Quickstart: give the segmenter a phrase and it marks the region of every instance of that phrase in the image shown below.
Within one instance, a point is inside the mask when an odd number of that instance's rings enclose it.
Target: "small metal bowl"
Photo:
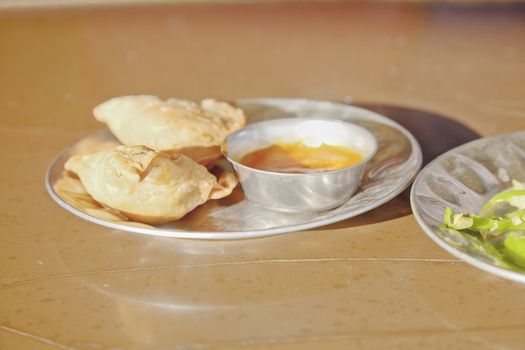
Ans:
[[[365,166],[377,151],[378,146],[375,137],[367,130],[356,125],[338,120],[310,118],[289,118],[271,120],[252,124],[228,136],[223,147],[223,152],[225,156],[232,164],[238,176],[247,199],[253,202],[273,210],[284,212],[318,212],[334,208],[346,202],[358,189]],[[364,159],[357,164],[338,170],[308,173],[283,173],[260,170],[243,165],[237,162],[246,154],[262,148],[268,147],[277,142],[292,143],[302,141],[308,146],[317,147],[323,144],[348,147],[361,153]]]

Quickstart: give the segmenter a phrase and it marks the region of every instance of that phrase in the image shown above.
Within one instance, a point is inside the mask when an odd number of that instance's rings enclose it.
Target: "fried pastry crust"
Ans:
[[[149,224],[160,224],[179,219],[197,206],[207,201],[213,192],[213,197],[217,198],[215,188],[224,184],[219,185],[215,176],[208,172],[206,168],[181,154],[157,152],[144,146],[120,146],[113,149],[90,154],[71,157],[65,164],[65,169],[77,174],[86,190],[96,201],[107,207],[115,209],[130,219]]]
[[[126,96],[113,98],[95,107],[93,113],[96,119],[107,124],[110,130],[121,143],[128,146],[143,145],[158,151],[174,151],[185,154],[202,164],[207,164],[221,156],[219,148],[229,134],[243,127],[245,123],[245,117],[243,111],[227,103],[211,99],[202,100],[199,104],[184,100],[170,98],[163,100],[155,96],[144,95]]]

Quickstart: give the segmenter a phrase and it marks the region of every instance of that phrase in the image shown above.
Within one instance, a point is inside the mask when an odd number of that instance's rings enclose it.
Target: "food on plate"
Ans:
[[[202,164],[208,164],[221,156],[220,146],[229,134],[243,127],[245,123],[245,117],[243,111],[227,103],[211,99],[202,100],[199,104],[189,101],[171,98],[163,100],[155,96],[144,95],[126,96],[113,98],[95,107],[93,112],[96,119],[107,124],[110,130],[121,143],[128,146],[143,145],[157,151],[165,151],[183,153]]]
[[[362,161],[363,157],[360,153],[347,147],[322,144],[317,147],[312,147],[307,145],[302,142],[290,143],[283,143],[279,142],[267,147],[253,151],[243,156],[238,162],[244,165],[261,170],[286,173],[303,173],[320,172],[340,169],[354,165]]]
[[[229,173],[223,173],[219,180],[204,167],[183,154],[158,152],[144,146],[119,146],[112,149],[90,154],[75,156],[71,157],[65,164],[65,169],[74,173],[78,176],[87,193],[103,206],[117,210],[119,215],[140,222],[150,224],[160,224],[179,219],[194,208],[210,199],[217,199],[229,195],[237,183],[236,177]]]
[[[512,187],[499,193],[494,196],[483,206],[479,215],[472,214],[454,213],[451,208],[446,208],[444,219],[447,229],[463,235],[476,238],[482,243],[486,243],[490,245],[489,251],[490,255],[500,257],[503,263],[509,262],[519,266],[525,269],[525,184],[514,180]],[[484,250],[486,247],[479,245]]]
[[[55,183],[53,187],[56,193],[69,203],[79,209],[91,215],[101,219],[118,222],[127,221],[127,218],[117,211],[110,208],[105,207],[93,199],[93,197],[88,194],[77,176],[70,172],[65,172],[61,178]]]
[[[229,195],[238,182],[234,174],[224,171],[217,176],[210,173],[204,164],[211,169],[215,160],[222,156],[219,146],[227,135],[243,126],[245,119],[242,111],[226,103],[208,99],[198,104],[188,101],[172,99],[162,100],[154,96],[126,96],[112,99],[96,107],[94,113],[97,119],[106,123],[118,140],[126,146],[100,138],[81,142],[75,146],[72,157],[65,164],[65,171],[54,187],[55,191],[69,203],[89,214],[99,218],[119,222],[134,220],[137,225],[150,224],[160,224],[179,219],[194,208],[210,199],[218,199]]]

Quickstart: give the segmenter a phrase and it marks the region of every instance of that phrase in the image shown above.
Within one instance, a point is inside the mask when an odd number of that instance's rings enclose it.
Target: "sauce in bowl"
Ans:
[[[261,170],[284,173],[304,173],[321,172],[342,169],[356,164],[363,161],[364,157],[358,152],[347,147],[322,144],[318,147],[310,147],[301,142],[291,143],[282,143],[278,142],[268,147],[256,150],[245,155],[238,162],[249,167]]]
[[[238,177],[246,199],[269,210],[292,213],[307,213],[320,212],[334,208],[348,201],[358,190],[365,168],[377,151],[378,143],[373,134],[361,126],[340,120],[315,118],[291,117],[293,118],[271,119],[251,124],[229,135],[222,147],[223,153],[231,163]]]

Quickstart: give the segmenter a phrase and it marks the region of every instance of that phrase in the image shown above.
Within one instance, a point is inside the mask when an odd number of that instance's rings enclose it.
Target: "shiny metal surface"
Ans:
[[[366,165],[376,153],[378,147],[375,137],[365,129],[353,124],[337,120],[306,118],[286,118],[266,121],[252,124],[229,136],[226,141],[227,149],[226,155],[238,175],[244,194],[249,201],[273,210],[284,212],[307,213],[313,213],[332,209],[344,203],[356,192]],[[295,174],[264,171],[246,166],[236,161],[252,151],[270,146],[277,142],[293,143],[302,142],[312,147],[317,147],[322,144],[341,146],[358,151],[365,158],[355,165],[334,171]]]
[[[451,207],[455,212],[478,213],[485,202],[495,194],[510,186],[511,180],[525,181],[525,130],[476,140],[456,148],[444,154],[433,161],[423,169],[413,184],[411,195],[412,210],[418,222],[431,239],[448,252],[474,266],[490,273],[525,284],[525,271],[517,266],[510,267],[483,242],[472,236],[459,233],[453,235],[442,227],[445,207]]]
[[[320,117],[348,121],[363,127],[373,134],[379,145],[378,151],[365,168],[361,188],[345,203],[337,208],[319,213],[282,213],[267,209],[247,201],[239,187],[230,196],[220,200],[210,201],[194,210],[178,221],[155,227],[146,227],[101,219],[88,214],[57,195],[52,186],[60,177],[63,171],[63,165],[73,152],[75,144],[60,153],[50,166],[46,176],[46,188],[53,199],[65,209],[86,220],[111,228],[130,232],[160,236],[199,239],[242,239],[266,236],[318,227],[353,217],[377,207],[393,198],[408,187],[419,170],[422,162],[422,153],[416,140],[407,130],[395,122],[376,113],[364,109],[333,102],[298,99],[259,98],[239,100],[236,104],[245,111],[249,123],[285,117]],[[103,129],[78,141],[110,141],[115,139],[108,130]]]

